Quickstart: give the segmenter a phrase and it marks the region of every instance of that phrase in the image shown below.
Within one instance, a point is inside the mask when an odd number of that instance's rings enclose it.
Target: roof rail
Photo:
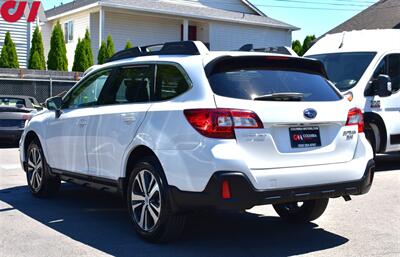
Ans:
[[[162,44],[157,44],[132,48],[118,52],[111,57],[105,62],[111,62],[124,59],[138,57],[142,56],[163,55],[201,55],[207,53],[208,51],[207,47],[203,43],[199,41],[178,41],[176,42],[169,42]]]
[[[290,48],[285,46],[272,47],[258,48],[254,48],[253,44],[247,44],[238,49],[240,50],[238,51],[257,52],[272,53],[279,54],[295,56],[299,56]]]

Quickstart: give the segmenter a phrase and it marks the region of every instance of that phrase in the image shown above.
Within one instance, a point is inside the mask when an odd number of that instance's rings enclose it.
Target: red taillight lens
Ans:
[[[221,195],[223,199],[230,199],[231,197],[230,185],[228,181],[225,180],[223,181],[222,182]]]
[[[266,56],[266,59],[269,60],[289,60],[289,57],[283,56]]]
[[[364,123],[363,114],[360,108],[354,108],[349,111],[347,119],[346,126],[358,125],[358,132],[361,133],[364,131]]]
[[[207,137],[213,138],[230,139],[235,139],[234,128],[263,128],[263,124],[257,115],[253,112],[244,110],[226,109],[193,109],[189,110],[184,110],[184,114],[189,122],[198,132]]]
[[[30,120],[32,118],[32,114],[24,114],[22,118],[25,120]]]

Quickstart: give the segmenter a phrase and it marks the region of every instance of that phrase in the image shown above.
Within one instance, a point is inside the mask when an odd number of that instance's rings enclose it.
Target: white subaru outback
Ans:
[[[363,113],[358,109],[353,109],[349,104],[326,78],[325,70],[319,61],[276,54],[250,52],[210,52],[201,42],[171,42],[163,45],[132,48],[118,53],[107,63],[90,69],[81,80],[63,97],[54,97],[46,101],[48,110],[42,111],[32,118],[24,131],[20,144],[20,156],[30,190],[36,196],[41,197],[53,195],[60,188],[60,180],[121,194],[126,198],[130,217],[135,229],[142,238],[154,242],[166,241],[177,237],[183,229],[186,213],[199,208],[242,210],[258,205],[272,204],[282,219],[293,222],[307,222],[317,218],[324,212],[329,198],[344,197],[347,201],[351,196],[368,193],[373,179],[373,152],[363,133]]]

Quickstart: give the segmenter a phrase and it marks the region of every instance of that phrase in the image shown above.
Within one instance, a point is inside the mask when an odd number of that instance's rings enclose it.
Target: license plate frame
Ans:
[[[300,127],[289,127],[289,135],[290,139],[291,147],[296,149],[301,148],[308,148],[319,147],[321,146],[321,142],[320,129],[318,126],[302,126]]]

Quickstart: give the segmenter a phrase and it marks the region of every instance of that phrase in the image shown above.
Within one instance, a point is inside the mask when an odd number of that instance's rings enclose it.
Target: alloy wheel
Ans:
[[[38,148],[34,147],[35,148],[31,148],[31,149],[28,156],[28,165],[27,163],[30,185],[31,187],[35,192],[39,190],[42,182],[43,176],[43,164],[40,152]]]
[[[132,187],[131,198],[131,206],[133,213],[135,223],[142,229],[145,231],[151,231],[157,224],[159,220],[161,212],[161,197],[159,184],[156,178],[150,171],[146,170],[141,170],[136,176]]]

